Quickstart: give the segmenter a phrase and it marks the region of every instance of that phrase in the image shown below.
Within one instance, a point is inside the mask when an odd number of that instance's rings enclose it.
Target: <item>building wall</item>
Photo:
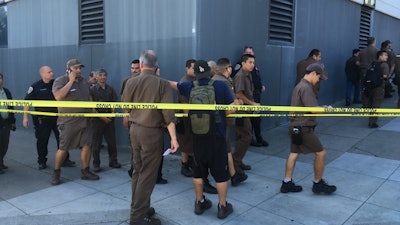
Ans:
[[[294,44],[282,45],[271,44],[268,39],[269,0],[221,0],[170,0],[166,1],[152,0],[105,0],[105,18],[106,44],[79,45],[79,37],[78,0],[19,0],[8,3],[9,48],[0,49],[0,70],[5,76],[5,86],[10,88],[15,99],[22,99],[29,85],[39,78],[38,70],[41,65],[50,65],[54,70],[56,78],[65,72],[65,62],[71,58],[79,58],[85,65],[83,72],[86,77],[93,70],[104,67],[109,73],[109,82],[119,92],[122,79],[129,75],[131,60],[138,57],[143,49],[154,49],[158,54],[162,77],[178,81],[185,71],[185,60],[191,58],[216,60],[221,57],[229,57],[233,64],[239,60],[244,45],[254,46],[256,57],[256,63],[260,70],[267,90],[262,96],[262,105],[289,105],[292,90],[295,80],[295,68],[298,61],[306,57],[311,49],[316,48],[322,50],[322,60],[329,72],[329,79],[321,84],[319,98],[320,104],[331,104],[344,99],[345,80],[344,69],[345,60],[350,57],[352,49],[358,47],[360,15],[361,7],[357,2],[346,0],[318,0],[296,1],[295,8]],[[378,45],[386,39],[392,40],[394,51],[400,51],[399,39],[400,35],[398,29],[388,29],[388,27],[398,27],[400,21],[381,12],[374,12],[371,34],[377,38]],[[283,117],[263,119],[264,129],[280,124],[287,120]],[[122,145],[128,145],[126,133],[118,117],[118,142]]]

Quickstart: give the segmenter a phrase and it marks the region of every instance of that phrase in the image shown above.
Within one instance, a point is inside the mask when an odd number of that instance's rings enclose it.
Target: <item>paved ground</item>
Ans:
[[[266,148],[251,148],[244,161],[252,165],[248,180],[240,186],[229,188],[228,199],[233,205],[235,213],[224,220],[217,219],[217,196],[207,195],[214,203],[211,209],[200,216],[193,214],[194,196],[191,179],[180,175],[180,157],[175,155],[165,156],[164,177],[170,182],[165,185],[157,185],[152,196],[152,204],[163,224],[199,225],[210,224],[224,224],[228,225],[245,224],[375,224],[400,224],[400,154],[399,150],[400,118],[383,118],[379,119],[380,129],[367,129],[367,118],[321,117],[316,131],[328,152],[325,176],[329,183],[337,185],[338,189],[335,194],[328,196],[313,194],[311,190],[313,176],[312,169],[313,155],[301,156],[296,166],[294,178],[297,183],[303,186],[303,192],[298,193],[280,194],[279,189],[284,173],[285,159],[289,152],[287,125],[264,131],[264,136],[271,145]],[[49,169],[39,171],[36,167],[35,142],[32,128],[27,130],[21,128],[11,135],[11,143],[5,161],[9,168],[0,178],[0,225],[27,224],[105,224],[109,225],[128,224],[131,192],[130,179],[126,172],[129,166],[129,149],[120,149],[119,158],[125,167],[121,169],[110,169],[104,167],[99,181],[86,181],[80,180],[80,167],[62,169],[63,184],[56,186],[50,186],[50,179],[53,167],[55,149],[50,150]],[[79,162],[79,151],[71,151],[71,159]],[[396,104],[394,99],[385,100],[385,107],[392,107]],[[107,162],[106,150],[102,150],[102,161]],[[54,139],[50,146],[55,146]]]

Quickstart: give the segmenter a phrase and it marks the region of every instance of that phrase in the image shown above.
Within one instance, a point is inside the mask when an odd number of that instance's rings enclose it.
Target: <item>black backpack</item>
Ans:
[[[381,86],[383,82],[383,76],[381,68],[381,62],[372,62],[366,73],[366,75],[363,83],[365,88],[375,88]]]

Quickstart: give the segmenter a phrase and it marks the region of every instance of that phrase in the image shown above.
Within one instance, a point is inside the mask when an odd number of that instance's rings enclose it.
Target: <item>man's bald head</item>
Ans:
[[[39,71],[41,77],[44,83],[48,83],[49,82],[54,78],[54,74],[52,68],[48,66],[42,66]]]

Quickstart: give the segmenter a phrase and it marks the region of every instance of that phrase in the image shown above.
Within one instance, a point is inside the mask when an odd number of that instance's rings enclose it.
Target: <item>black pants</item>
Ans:
[[[6,154],[8,149],[10,133],[11,126],[7,121],[7,123],[1,126],[0,127],[0,168],[4,166],[4,158]]]
[[[261,137],[261,117],[252,117],[250,118],[252,126],[252,130],[254,131],[255,136],[258,142]]]
[[[46,163],[47,161],[48,149],[48,144],[51,133],[52,132],[53,132],[57,142],[57,150],[59,147],[59,132],[57,128],[57,117],[48,117],[40,116],[42,117],[35,116],[33,117],[33,121],[35,128],[35,136],[37,140],[36,146],[37,146],[38,161],[36,161],[40,164]]]

